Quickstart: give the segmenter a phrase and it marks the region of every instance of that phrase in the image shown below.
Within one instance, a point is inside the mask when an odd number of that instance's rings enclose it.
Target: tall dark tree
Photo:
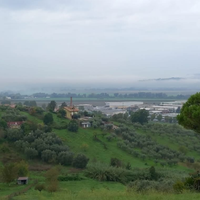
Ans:
[[[59,109],[58,114],[59,112],[60,117],[64,118],[66,115],[66,111],[63,109]]]
[[[158,121],[160,122],[162,119],[162,115],[160,113],[157,117]]]
[[[74,158],[73,162],[73,166],[77,168],[81,168],[81,169],[85,168],[89,160],[89,158],[88,158],[83,154],[79,154]]]
[[[183,106],[180,113],[177,117],[178,123],[183,126],[187,129],[191,129],[195,131],[196,132],[200,133],[200,92],[191,96]]]
[[[0,128],[3,128],[5,130],[7,128],[7,124],[5,120],[1,119],[0,120]]]
[[[69,152],[65,152],[63,151],[58,154],[58,159],[59,163],[63,164],[61,165],[70,166],[72,164],[73,158],[73,153]]]
[[[140,110],[135,112],[131,114],[131,121],[135,123],[137,122],[141,124],[148,123],[148,119],[149,113],[147,110],[143,109]]]
[[[1,173],[2,181],[5,183],[10,183],[14,181],[17,177],[17,173],[18,173],[16,166],[14,163],[11,163],[6,165],[2,168]]]
[[[49,125],[51,125],[53,122],[53,115],[51,113],[47,113],[46,115],[45,113],[43,120],[44,124]]]
[[[56,107],[56,102],[55,101],[51,101],[48,105],[47,108],[50,112],[54,112],[54,111]]]
[[[63,102],[60,107],[61,109],[67,106],[66,102]]]
[[[72,132],[77,132],[79,127],[77,122],[74,120],[73,120],[69,122],[68,126],[68,130]]]

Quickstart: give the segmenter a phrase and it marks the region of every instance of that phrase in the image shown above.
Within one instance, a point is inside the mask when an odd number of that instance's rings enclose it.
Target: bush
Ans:
[[[66,166],[70,166],[72,164],[73,158],[73,153],[69,152],[60,152],[58,155],[58,159],[59,163]]]
[[[56,153],[53,151],[47,149],[47,150],[42,151],[41,157],[43,161],[50,163],[54,163],[56,160]]]
[[[107,141],[110,141],[108,142],[112,141],[113,137],[112,135],[107,135],[109,136],[106,136]]]
[[[68,126],[68,130],[72,132],[77,132],[79,127],[77,122],[74,120],[73,120],[69,122]]]
[[[156,172],[155,167],[153,166],[149,168],[149,171],[151,180],[157,180],[159,176]]]
[[[14,142],[23,138],[23,132],[19,129],[8,129],[7,132],[6,137],[7,135],[8,140],[12,141],[13,142]]]
[[[2,153],[6,153],[10,152],[10,151],[9,147],[7,143],[4,143],[0,148],[0,152]]]
[[[10,183],[14,181],[17,177],[18,175],[18,171],[15,164],[11,163],[6,165],[2,168],[1,173],[1,177],[3,182],[6,183]]]
[[[43,190],[45,190],[45,185],[43,184],[38,184],[35,186],[35,190],[37,190],[41,192]]]
[[[51,192],[56,192],[58,189],[58,178],[59,172],[57,168],[52,168],[46,172],[45,177],[46,177],[47,191],[53,193]]]
[[[25,147],[25,153],[27,157],[32,159],[38,156],[38,151],[34,148],[27,147],[26,149]]]
[[[56,192],[58,189],[58,183],[56,180],[55,182],[51,182],[50,185],[49,183],[46,190],[51,193],[54,192]]]
[[[195,159],[191,157],[187,157],[187,161],[190,163],[194,163],[195,161]]]
[[[121,168],[117,168],[115,167],[109,166],[99,163],[94,163],[96,164],[89,165],[85,171],[85,175],[90,178],[92,178],[101,181],[110,181],[123,183],[127,183],[130,181],[135,179],[135,176],[133,172],[132,171]]]
[[[110,162],[110,166],[117,167],[122,167],[123,165],[122,161],[117,158],[111,158]]]
[[[177,181],[173,186],[174,191],[178,193],[182,193],[185,187],[183,182],[179,181]]]
[[[79,154],[74,158],[73,162],[73,166],[77,168],[81,168],[81,169],[85,168],[89,160],[89,158],[88,158],[83,154]]]
[[[20,161],[20,162],[15,164],[17,171],[17,175],[23,177],[29,176],[28,175],[29,171],[28,167],[29,167],[27,163],[24,161]]]
[[[44,124],[49,125],[51,125],[53,122],[53,115],[51,113],[47,113],[47,115],[46,113],[43,119]]]
[[[84,180],[84,178],[80,177],[79,174],[75,173],[77,174],[71,174],[64,176],[60,176],[58,177],[58,181],[77,181]]]
[[[5,130],[7,128],[7,124],[5,120],[1,119],[0,120],[0,128],[3,128]]]
[[[143,180],[137,180],[133,182],[131,182],[128,184],[128,188],[129,190],[132,189],[136,190],[138,192],[149,191],[150,189],[150,191],[154,190],[162,192],[169,192],[173,190],[172,184],[173,185],[172,181],[166,181],[168,180],[160,181]]]

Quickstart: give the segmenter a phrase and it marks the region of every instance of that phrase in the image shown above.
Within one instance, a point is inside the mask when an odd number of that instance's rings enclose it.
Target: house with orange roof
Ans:
[[[73,115],[78,113],[79,111],[79,109],[75,107],[72,103],[72,96],[70,99],[70,106],[65,107],[63,108],[66,112],[66,118],[71,119],[69,120],[73,119]]]

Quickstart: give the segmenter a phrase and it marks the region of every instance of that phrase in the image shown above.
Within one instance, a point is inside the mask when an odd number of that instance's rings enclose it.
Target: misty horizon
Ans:
[[[21,0],[17,2],[13,0],[6,1],[0,0],[0,29],[1,33],[0,42],[0,51],[1,55],[0,64],[1,69],[0,78],[0,91],[5,90],[28,90],[31,88],[53,87],[84,88],[122,88],[126,87],[143,88],[171,88],[171,87],[192,89],[196,90],[200,88],[200,63],[199,59],[200,51],[200,41],[199,37],[200,29],[200,25],[199,21],[200,15],[200,2],[196,0],[185,2],[178,0],[157,1],[149,0],[140,1],[120,0],[116,2],[112,0],[106,1],[72,0],[74,1],[53,0],[29,1]]]

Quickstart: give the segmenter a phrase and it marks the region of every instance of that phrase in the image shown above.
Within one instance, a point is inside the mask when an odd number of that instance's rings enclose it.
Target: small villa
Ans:
[[[66,118],[71,119],[69,120],[73,119],[73,115],[78,113],[79,111],[79,109],[75,107],[72,103],[72,98],[71,96],[70,102],[70,106],[64,107],[64,109],[66,112]]]
[[[19,129],[23,123],[23,121],[17,121],[13,122],[7,122],[7,124],[8,128],[15,129]]]
[[[90,128],[91,127],[91,123],[87,121],[83,122],[80,123],[83,128]]]

